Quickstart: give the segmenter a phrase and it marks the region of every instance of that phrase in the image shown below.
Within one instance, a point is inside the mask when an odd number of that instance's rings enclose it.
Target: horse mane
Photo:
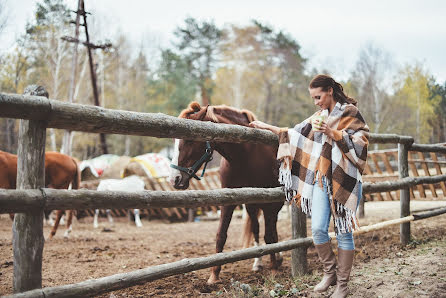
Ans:
[[[202,120],[207,117],[210,121],[217,123],[223,122],[218,118],[225,118],[232,121],[229,122],[236,122],[235,124],[243,125],[247,126],[251,122],[257,119],[255,115],[251,111],[244,109],[241,110],[236,108],[224,105],[212,106],[201,107],[198,102],[194,101],[189,104],[188,108],[185,109],[180,113],[179,118],[185,118],[187,119]],[[244,119],[240,119],[241,115]],[[203,109],[206,109],[205,114]]]

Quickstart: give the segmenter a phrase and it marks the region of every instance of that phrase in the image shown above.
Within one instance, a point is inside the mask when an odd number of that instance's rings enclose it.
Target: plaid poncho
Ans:
[[[311,201],[316,177],[321,182],[322,177],[326,178],[331,209],[334,219],[336,233],[342,233],[349,232],[359,227],[356,215],[358,199],[361,195],[359,185],[362,180],[361,175],[366,164],[369,129],[359,111],[354,105],[337,103],[325,122],[334,131],[334,141],[323,133],[312,130],[311,119],[314,115],[319,115],[321,111],[317,112],[312,116],[291,129],[286,128],[281,130],[279,137],[278,159],[281,163],[279,174],[279,181],[283,186],[288,201],[294,201],[301,206],[302,211],[307,214],[311,214]]]

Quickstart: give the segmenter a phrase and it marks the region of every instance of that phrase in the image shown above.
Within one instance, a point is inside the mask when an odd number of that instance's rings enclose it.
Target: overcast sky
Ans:
[[[135,49],[143,44],[146,49],[151,47],[147,44],[168,46],[173,30],[184,23],[184,19],[189,16],[202,20],[213,20],[219,26],[231,23],[241,25],[247,25],[251,19],[256,19],[288,33],[301,44],[303,56],[309,59],[309,65],[330,70],[334,76],[340,80],[348,78],[358,58],[359,49],[369,42],[390,53],[397,64],[421,62],[430,73],[442,84],[446,79],[446,0],[380,0],[372,1],[350,0],[321,0],[315,1],[281,0],[270,1],[258,0],[138,0],[85,0],[86,10],[95,13],[90,19],[101,18],[101,35],[113,38],[119,29],[132,39]],[[22,33],[27,20],[32,19],[36,0],[0,0],[6,3],[10,24],[0,38],[0,50],[3,51],[13,43],[15,36]],[[65,0],[73,10],[78,0]]]

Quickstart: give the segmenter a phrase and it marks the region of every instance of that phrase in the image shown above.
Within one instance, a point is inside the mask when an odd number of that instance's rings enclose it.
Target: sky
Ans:
[[[229,24],[248,25],[253,18],[289,34],[301,45],[301,55],[308,59],[308,68],[327,69],[338,80],[348,79],[358,59],[360,50],[370,44],[388,53],[396,66],[394,70],[407,64],[423,63],[426,71],[435,77],[438,83],[446,82],[446,0],[377,0],[373,1],[351,0],[322,1],[282,0],[269,1],[261,0],[187,0],[85,0],[86,10],[94,14],[88,18],[99,22],[97,36],[103,39],[108,36],[112,41],[119,31],[123,33],[132,40],[134,49],[142,47],[151,53],[161,46],[168,47],[173,39],[173,31],[179,26],[183,25],[185,17],[193,17],[199,20],[213,20],[217,26],[221,27]],[[32,19],[36,1],[30,0],[0,0],[5,3],[9,19],[9,25],[0,37],[0,52],[12,46],[16,37],[23,32],[27,20]],[[74,9],[78,0],[64,0],[67,5]]]

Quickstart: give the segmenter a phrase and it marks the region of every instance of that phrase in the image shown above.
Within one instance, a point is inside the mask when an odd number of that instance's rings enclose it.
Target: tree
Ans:
[[[4,1],[5,2],[0,2],[0,36],[6,27],[8,22],[8,13],[5,7],[6,7],[6,2]]]
[[[309,107],[304,99],[303,91],[307,92],[306,88],[308,79],[303,73],[305,60],[300,54],[300,47],[296,41],[282,31],[276,32],[271,28],[254,20],[251,25],[244,27],[232,26],[224,31],[224,39],[221,49],[224,64],[217,72],[217,80],[216,97],[220,102],[250,109],[258,115],[264,121],[278,125],[292,125],[303,118]]]
[[[394,132],[399,123],[394,121],[395,118],[390,116],[395,112],[396,106],[396,101],[389,94],[391,85],[389,85],[390,80],[389,73],[392,68],[390,55],[385,51],[378,48],[372,44],[368,44],[360,50],[359,58],[352,74],[351,87],[357,90],[357,98],[363,115],[370,127],[371,132],[376,133],[385,133]],[[377,149],[377,143],[374,148]]]
[[[19,40],[17,45],[12,52],[7,54],[1,59],[0,63],[2,66],[0,69],[0,89],[4,92],[21,94],[28,83],[28,73],[30,69],[30,66],[28,54],[26,50],[23,46],[23,40]],[[0,127],[2,127],[2,135],[3,139],[1,143],[0,148],[8,152],[15,153],[17,150],[17,134],[18,136],[16,121],[17,120],[5,118],[0,120]]]
[[[433,134],[431,142],[446,142],[446,82],[443,83],[443,85],[436,83],[434,79],[430,78],[428,82],[429,94],[428,100],[436,104],[436,117],[430,120],[430,123],[433,129]]]
[[[179,52],[179,56],[185,59],[189,71],[197,82],[201,93],[202,104],[206,105],[210,104],[211,95],[214,88],[214,83],[212,76],[216,66],[219,45],[222,36],[222,32],[212,21],[210,22],[204,21],[200,23],[196,20],[192,18],[187,18],[185,21],[185,26],[177,28],[174,32],[174,34],[180,41],[175,45]]]
[[[432,94],[429,87],[429,75],[423,68],[421,64],[418,63],[413,66],[408,65],[400,71],[400,75],[397,83],[395,96],[401,109],[406,110],[405,116],[401,118],[405,125],[401,132],[407,135],[414,135],[417,142],[426,143],[430,140],[433,132],[432,119],[437,119],[435,107],[440,103],[440,96],[435,96],[432,98]],[[395,119],[394,114],[391,118]]]
[[[195,76],[189,72],[188,61],[176,54],[172,51],[167,49],[162,51],[161,56],[161,62],[158,69],[155,73],[155,77],[150,80],[149,97],[151,98],[149,110],[163,112],[174,116],[178,115],[181,111],[187,107],[190,101],[194,100],[197,88],[196,87],[199,83]]]
[[[60,0],[44,0],[37,5],[34,22],[26,26],[26,38],[29,43],[31,61],[35,70],[33,79],[34,83],[44,85],[47,89],[52,98],[59,98],[68,93],[67,84],[63,84],[69,79],[69,69],[68,67],[71,55],[69,44],[59,38],[62,36],[67,35],[71,32],[69,25],[70,19],[70,12],[67,6]],[[56,134],[53,129],[49,129],[52,150],[57,151]]]

